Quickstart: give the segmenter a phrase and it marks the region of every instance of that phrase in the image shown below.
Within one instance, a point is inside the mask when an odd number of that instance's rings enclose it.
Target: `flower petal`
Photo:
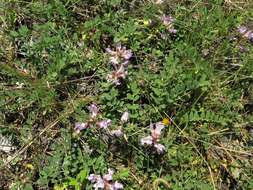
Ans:
[[[146,136],[148,137],[141,138],[141,145],[152,145],[153,141],[153,140],[152,136]]]
[[[107,77],[108,82],[111,82],[117,85],[118,85],[122,84],[120,83],[120,79],[125,79],[128,73],[127,70],[126,71],[123,65],[121,65],[118,70],[110,72],[112,73],[110,74],[108,74]]]
[[[82,122],[79,122],[75,123],[74,131],[75,130],[77,132],[79,132],[84,129],[88,128],[89,124],[87,122],[83,123]]]
[[[171,16],[163,15],[161,18],[161,20],[165,26],[168,26],[172,24],[174,20]]]
[[[111,135],[118,137],[119,137],[123,136],[123,132],[119,129],[115,130],[113,130],[111,131]]]
[[[173,28],[170,28],[168,31],[172,34],[176,34],[177,32],[177,30]]]
[[[99,110],[96,104],[90,104],[92,105],[88,106],[89,112],[90,110],[91,118],[96,118],[99,111]]]
[[[240,34],[244,34],[247,30],[247,27],[243,26],[239,26],[241,27],[238,27],[238,31]]]
[[[111,181],[113,178],[114,170],[110,169],[108,169],[108,173],[103,176],[103,179],[107,181]]]
[[[101,121],[100,121],[96,123],[98,127],[105,129],[109,127],[108,126],[112,125],[111,124],[111,120],[110,119],[106,119]]]
[[[243,26],[239,26],[241,27],[238,27],[238,32],[241,34],[243,34],[241,35],[249,40],[253,40],[253,33],[251,29],[250,31],[247,27]]]
[[[159,154],[163,153],[165,150],[165,146],[161,144],[156,144],[158,143],[154,144],[154,146],[156,149],[158,153]]]
[[[126,50],[122,52],[122,56],[125,60],[129,60],[132,56],[132,54],[131,50]]]
[[[110,48],[106,48],[106,51],[110,56],[109,60],[111,64],[117,65],[121,63],[129,60],[132,56],[132,52],[131,50],[127,50],[126,47],[122,47],[121,44],[117,44],[115,50],[111,50]]]
[[[121,117],[121,121],[122,123],[126,123],[129,119],[129,112],[125,111],[122,115]]]
[[[113,51],[109,48],[106,48],[106,52],[110,54],[112,54]]]
[[[109,62],[113,64],[114,65],[118,65],[119,63],[119,61],[117,57],[110,57]]]
[[[97,181],[93,186],[95,189],[96,190],[100,188],[100,189],[104,189],[105,188],[105,184],[103,179],[101,178],[97,180]]]
[[[123,65],[121,65],[119,69],[118,69],[116,73],[118,78],[122,78],[125,79],[128,73],[127,70],[126,71]]]
[[[159,138],[161,134],[162,129],[166,126],[161,122],[156,122],[158,123],[152,124],[151,123],[150,128],[152,136],[152,137],[157,138]]]
[[[112,186],[112,190],[116,190],[123,189],[123,185],[117,181],[115,181],[115,182]]]
[[[87,179],[93,183],[97,182],[99,179],[102,179],[100,175],[91,174],[87,177],[89,178]]]

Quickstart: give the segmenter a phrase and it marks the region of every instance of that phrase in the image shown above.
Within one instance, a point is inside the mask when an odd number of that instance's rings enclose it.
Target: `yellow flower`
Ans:
[[[162,123],[166,126],[170,125],[171,123],[170,119],[168,118],[163,118]]]
[[[150,20],[143,20],[143,24],[144,26],[148,26],[150,24]]]
[[[33,165],[28,163],[28,164],[25,165],[26,168],[32,170],[34,170],[34,166]]]

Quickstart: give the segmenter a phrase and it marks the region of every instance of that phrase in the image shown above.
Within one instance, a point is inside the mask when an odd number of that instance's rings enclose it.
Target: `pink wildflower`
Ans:
[[[165,15],[164,14],[161,18],[161,20],[165,26],[168,26],[172,25],[173,21],[174,21],[173,17]]]
[[[79,132],[80,134],[80,131],[87,128],[92,125],[95,125],[99,127],[100,128],[104,129],[109,128],[107,127],[111,125],[111,120],[109,119],[105,119],[100,121],[99,122],[97,118],[99,111],[99,109],[96,104],[90,104],[92,105],[88,106],[88,110],[90,111],[90,115],[88,121],[84,123],[82,122],[78,122],[75,124],[75,128],[74,128],[78,134]]]
[[[95,190],[99,189],[110,190],[116,190],[123,189],[123,185],[117,181],[113,182],[113,177],[114,171],[112,169],[108,169],[108,173],[102,176],[93,174],[89,175],[88,180],[92,182],[90,183],[94,183],[94,185],[93,186]]]
[[[166,126],[161,122],[156,122],[158,123],[152,124],[150,125],[151,135],[153,139],[159,139],[161,135],[161,133],[162,129]]]
[[[99,109],[96,104],[92,104],[87,108],[89,109],[91,116],[90,114],[91,118],[93,118],[93,119],[97,117],[99,110]]]
[[[89,127],[89,125],[86,121],[85,123],[77,122],[76,124],[75,122],[75,126],[74,130],[78,133],[80,133],[80,131]]]
[[[123,65],[121,65],[119,69],[115,71],[111,71],[113,72],[107,76],[107,80],[110,82],[115,83],[113,84],[119,85],[121,84],[120,80],[123,79],[125,79],[128,73],[125,69]]]
[[[107,119],[100,121],[95,124],[100,128],[107,129],[109,125],[110,127],[111,123],[111,120],[110,119]]]
[[[113,50],[109,48],[106,49],[107,52],[110,56],[109,61],[110,59],[110,63],[114,64],[112,65],[117,65],[121,63],[125,63],[126,64],[132,56],[132,52],[131,50],[127,50],[126,47],[122,47],[119,43],[119,45],[117,45],[115,50]]]
[[[175,19],[171,16],[164,15],[160,18],[164,26],[166,26],[169,32],[169,33],[174,34],[178,33],[176,32],[178,31],[174,28],[173,24],[174,20]]]
[[[161,144],[157,143],[155,143],[154,146],[156,149],[158,153],[158,154],[162,154],[165,150],[165,146]]]
[[[141,138],[141,145],[152,145],[153,144],[153,140],[152,136],[149,136]]]
[[[164,152],[165,148],[165,146],[161,144],[158,143],[160,139],[162,129],[166,126],[161,122],[156,122],[158,123],[152,124],[150,126],[151,135],[146,137],[141,138],[141,145],[146,145],[153,146],[156,150],[158,154],[160,154]]]
[[[111,135],[118,137],[124,136],[123,135],[123,133],[121,129],[118,129],[110,131],[111,133]]]
[[[238,31],[243,37],[248,39],[249,40],[253,40],[253,33],[251,29],[250,31],[247,27],[243,26],[239,26],[241,27],[238,27]]]
[[[129,119],[129,112],[125,111],[122,115],[121,117],[121,121],[122,123],[126,123]]]
[[[168,31],[172,34],[176,34],[177,32],[177,30],[173,28],[170,28]]]

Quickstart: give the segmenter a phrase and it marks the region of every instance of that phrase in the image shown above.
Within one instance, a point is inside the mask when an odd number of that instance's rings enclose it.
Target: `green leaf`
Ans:
[[[82,169],[79,173],[76,178],[79,182],[83,182],[86,178],[87,179],[89,172],[88,168],[84,168],[86,169]]]

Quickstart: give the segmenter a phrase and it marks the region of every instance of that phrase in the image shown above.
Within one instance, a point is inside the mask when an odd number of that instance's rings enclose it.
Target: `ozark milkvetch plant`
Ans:
[[[87,128],[91,126],[96,126],[103,129],[107,129],[111,124],[111,120],[110,119],[106,119],[100,120],[98,121],[97,117],[99,112],[99,109],[96,104],[90,104],[92,105],[88,106],[88,111],[89,109],[90,113],[88,121],[84,122],[79,122],[75,123],[75,128],[74,128],[77,133],[80,133],[80,131]]]
[[[122,47],[121,44],[117,44],[115,50],[113,50],[109,48],[106,49],[106,51],[109,55],[109,63],[113,66],[114,70],[109,75],[108,73],[107,78],[108,82],[111,82],[116,85],[120,85],[121,84],[121,80],[125,79],[128,73],[127,68],[129,61],[132,56],[132,51],[127,49],[125,48],[127,47]]]
[[[127,50],[126,47],[122,47],[121,44],[120,44],[116,45],[116,46],[115,50],[109,49],[111,48],[106,48],[106,50],[110,57],[109,58],[109,62],[114,66],[119,65],[121,64],[126,65],[128,64],[130,59],[132,56],[132,52],[131,50]]]
[[[75,123],[75,127],[74,128],[76,132],[77,133],[81,133],[79,132],[91,126],[96,126],[101,129],[108,129],[108,128],[112,123],[113,122],[109,119],[98,120],[97,117],[98,117],[99,109],[97,105],[95,104],[90,104],[92,105],[88,106],[88,110],[90,111],[89,118],[86,122],[79,122]],[[120,120],[120,124],[118,128],[113,130],[108,130],[109,135],[117,137],[119,137],[123,136],[122,126],[129,120],[129,111],[128,113],[127,111],[123,113]]]
[[[123,185],[117,181],[114,182],[113,179],[114,170],[110,169],[108,169],[108,173],[104,175],[103,176],[94,174],[90,174],[88,178],[89,181],[94,184],[93,186],[95,190],[101,189],[108,190],[116,190],[123,189]]]
[[[128,73],[124,66],[123,65],[119,65],[121,66],[116,70],[111,72],[111,74],[108,74],[107,78],[108,82],[111,82],[116,85],[120,85],[121,84],[121,80],[126,78],[126,77]]]
[[[158,123],[154,123],[150,124],[149,128],[150,128],[151,135],[141,138],[141,145],[147,145],[153,147],[157,152],[159,154],[163,153],[165,149],[165,146],[159,143],[161,135],[161,133],[165,126],[163,122],[156,122]]]

